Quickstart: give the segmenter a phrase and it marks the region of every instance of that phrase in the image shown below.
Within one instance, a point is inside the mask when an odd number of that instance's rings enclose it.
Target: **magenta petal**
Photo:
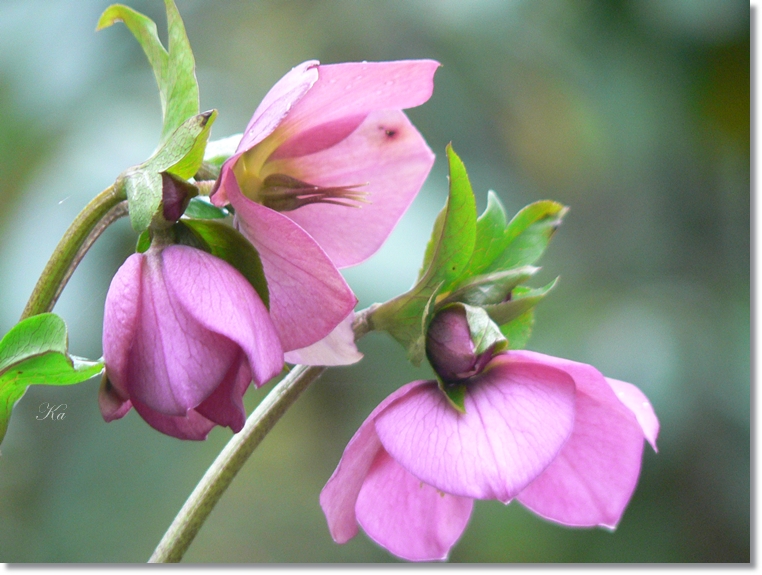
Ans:
[[[400,388],[380,403],[366,419],[348,443],[337,467],[320,494],[320,504],[325,514],[332,537],[338,543],[344,543],[356,535],[357,527],[355,508],[357,498],[368,471],[378,451],[382,448],[377,436],[373,422],[376,415],[385,409],[388,405],[418,386],[428,382],[414,381]]]
[[[278,129],[289,136],[343,118],[367,114],[374,110],[398,110],[417,106],[429,100],[433,90],[433,76],[440,63],[430,60],[408,60],[404,61],[348,63],[318,66],[318,79],[309,91],[295,104]]]
[[[135,409],[144,420],[153,428],[167,435],[186,440],[204,440],[216,424],[202,416],[194,410],[189,410],[186,415],[180,416],[167,415],[154,410],[141,402],[133,398],[132,402]]]
[[[265,177],[271,173],[283,173],[318,186],[332,187],[357,186],[357,190],[367,194],[368,203],[356,208],[320,203],[304,206],[287,214],[315,239],[339,268],[357,264],[366,259],[378,250],[409,206],[422,186],[434,162],[434,155],[420,134],[412,125],[403,112],[396,110],[372,112],[358,129],[337,145],[315,154],[284,160],[274,160],[267,163]]]
[[[243,395],[248,388],[252,380],[248,362],[244,353],[239,351],[239,358],[232,365],[221,384],[216,388],[212,394],[199,405],[195,409],[199,414],[220,426],[230,427],[236,433],[242,429],[246,420],[246,414],[243,402]]]
[[[232,171],[227,171],[221,176],[227,183],[228,196],[236,211],[238,224],[242,233],[248,238],[258,251],[262,261],[270,295],[270,314],[285,352],[309,346],[327,336],[353,309],[358,301],[340,273],[314,239],[295,223],[285,216],[250,200],[241,194]]]
[[[559,455],[544,472],[517,497],[521,503],[536,513],[550,520],[573,526],[603,526],[615,528],[635,488],[640,470],[643,445],[643,433],[633,414],[618,399],[602,375],[592,366],[527,351],[509,353],[526,361],[533,361],[546,365],[554,365],[563,369],[573,377],[577,388],[576,417],[573,433]]]
[[[205,252],[183,246],[170,246],[162,252],[167,286],[173,296],[197,322],[214,335],[220,350],[224,347],[220,341],[226,338],[235,343],[246,353],[255,383],[260,386],[279,373],[283,365],[283,354],[280,342],[267,310],[252,286],[240,273],[228,263]],[[232,362],[232,356],[224,365],[229,366]],[[219,375],[217,382],[227,372],[226,368],[224,373]]]
[[[465,415],[453,408],[434,382],[417,387],[388,407],[376,417],[376,429],[383,446],[397,462],[422,481],[448,493],[481,499],[497,499],[506,503],[535,478],[556,456],[571,433],[574,423],[574,382],[566,373],[551,367],[512,361],[507,356],[496,356],[482,374],[469,382],[465,398]]]
[[[650,402],[640,389],[629,383],[610,378],[606,378],[606,380],[612,388],[622,403],[631,410],[634,414],[643,431],[645,437],[655,451],[658,451],[656,444],[660,426],[658,419]]]
[[[308,347],[288,352],[285,355],[286,361],[293,364],[330,366],[347,365],[355,363],[361,360],[363,355],[356,347],[352,325],[354,318],[354,312],[352,312],[326,337]]]
[[[141,254],[132,254],[120,267],[112,280],[106,297],[104,313],[104,322],[102,338],[103,355],[109,380],[122,397],[129,397],[127,382],[127,372],[129,352],[137,330],[139,309],[141,294],[142,261],[145,256]]]
[[[473,506],[473,500],[444,493],[422,482],[397,463],[382,449],[378,453],[364,481],[357,500],[356,511],[358,521],[370,538],[394,554],[406,560],[418,561],[445,560],[452,546],[457,542],[467,525]]]

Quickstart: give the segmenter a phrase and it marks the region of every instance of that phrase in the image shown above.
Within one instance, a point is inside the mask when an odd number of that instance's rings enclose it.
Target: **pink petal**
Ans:
[[[430,60],[408,60],[406,61],[347,63],[318,66],[318,79],[309,91],[296,103],[278,128],[278,132],[288,137],[321,125],[330,123],[343,118],[365,115],[374,110],[399,110],[417,106],[429,100],[433,90],[433,76],[440,63]]]
[[[368,471],[377,453],[382,448],[372,424],[372,419],[368,418],[357,431],[348,444],[337,467],[320,494],[320,504],[326,517],[332,538],[338,543],[345,543],[357,534],[358,529],[355,508],[357,498]]]
[[[592,366],[527,351],[511,351],[511,356],[542,365],[552,365],[563,369],[572,376],[577,387],[576,417],[573,433],[559,455],[540,476],[518,495],[518,500],[534,512],[550,520],[572,526],[592,526],[599,525],[615,528],[635,488],[640,470],[643,445],[643,433],[633,414],[618,399],[602,375]]]
[[[392,553],[406,560],[417,561],[445,560],[451,548],[461,536],[469,520],[473,505],[473,499],[446,494],[422,482],[393,460],[382,448],[377,454],[361,488],[356,505],[357,519],[369,537]]]
[[[255,111],[237,147],[236,153],[223,164],[221,174],[231,168],[238,160],[241,154],[257,145],[274,131],[293,106],[297,102],[309,91],[318,78],[317,60],[310,60],[295,67],[276,83],[266,95]],[[223,206],[229,203],[226,186],[221,185],[221,179],[218,179],[210,198],[214,205]],[[272,141],[271,147],[275,149],[280,141]]]
[[[287,217],[252,201],[241,194],[232,171],[222,172],[223,185],[227,188],[228,196],[236,211],[238,224],[242,233],[251,241],[261,257],[270,295],[270,315],[280,338],[284,351],[291,351],[309,346],[327,336],[353,309],[357,300],[342,276],[325,253],[310,235]]]
[[[122,397],[129,397],[127,382],[128,355],[137,330],[141,294],[142,262],[145,256],[136,253],[128,257],[112,279],[105,302],[102,342],[104,361],[110,382]]]
[[[246,414],[243,402],[243,395],[248,388],[252,380],[248,362],[244,353],[241,351],[237,360],[231,366],[223,381],[208,398],[195,408],[196,412],[218,425],[229,427],[236,433],[242,429],[246,420]]]
[[[320,504],[325,514],[332,537],[338,543],[344,543],[356,535],[358,530],[355,509],[357,498],[368,471],[378,452],[382,448],[373,423],[375,417],[392,402],[408,393],[412,389],[427,382],[417,381],[408,384],[397,390],[377,406],[350,440],[337,467],[320,494]]]
[[[481,499],[498,499],[506,503],[541,473],[556,456],[571,433],[574,423],[574,382],[566,373],[551,367],[514,361],[505,356],[495,356],[481,376],[472,379],[468,385],[465,401],[466,414],[462,414],[452,407],[434,381],[413,389],[388,407],[376,417],[376,429],[383,446],[396,461],[419,479],[447,493]]]
[[[255,111],[238,146],[237,153],[250,149],[274,131],[291,109],[312,87],[318,79],[318,60],[309,60],[293,68],[274,85],[264,98]]]
[[[659,422],[652,407],[650,402],[640,389],[629,383],[610,378],[606,378],[606,380],[615,392],[620,401],[633,412],[643,431],[645,437],[651,445],[654,451],[658,451],[656,443],[660,427]]]
[[[150,426],[164,434],[180,439],[189,440],[204,440],[216,424],[202,416],[194,410],[189,410],[186,415],[180,416],[167,415],[156,411],[139,401],[133,398],[132,403],[138,413]]]
[[[434,155],[420,134],[400,110],[386,110],[371,113],[358,129],[335,146],[307,156],[266,162],[262,178],[274,173],[283,173],[318,186],[333,187],[357,185],[359,191],[366,193],[369,203],[357,208],[327,204],[313,204],[304,206],[287,214],[313,237],[339,268],[360,263],[378,250],[409,206],[422,186],[434,162]]]
[[[230,264],[203,251],[183,246],[170,246],[162,251],[167,288],[188,314],[207,330],[214,333],[216,342],[227,338],[245,351],[256,385],[260,386],[279,373],[283,365],[283,353],[277,333],[270,319],[267,309],[248,280]],[[232,363],[232,358],[227,359],[225,372]],[[223,344],[217,343],[221,350]]]
[[[132,405],[129,399],[125,398],[116,390],[107,377],[103,377],[99,390],[98,401],[100,410],[105,421],[108,422],[122,418],[131,409]]]
[[[326,337],[308,347],[288,352],[285,355],[286,361],[293,364],[333,366],[353,364],[361,360],[364,355],[357,350],[352,324],[354,319],[354,312],[352,312]]]

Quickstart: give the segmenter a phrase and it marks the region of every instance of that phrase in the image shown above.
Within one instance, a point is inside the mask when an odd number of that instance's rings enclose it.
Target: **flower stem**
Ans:
[[[23,311],[20,319],[51,311],[71,275],[91,245],[110,224],[127,213],[125,202],[126,195],[122,186],[116,187],[111,185],[89,202],[72,223],[58,244],[43,271]]]
[[[324,372],[327,367],[298,365],[278,383],[249,416],[243,429],[234,435],[204,475],[181,509],[149,559],[149,563],[160,563],[179,562],[190,545],[213,508],[248,458],[281,417],[308,386]],[[357,313],[353,326],[356,340],[372,330],[370,315],[375,306]]]

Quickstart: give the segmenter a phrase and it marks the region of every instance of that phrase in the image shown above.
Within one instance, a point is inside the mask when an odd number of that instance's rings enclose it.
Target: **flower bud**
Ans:
[[[487,350],[479,353],[473,341],[465,306],[461,305],[456,305],[448,307],[436,314],[429,327],[427,335],[426,350],[429,362],[442,380],[447,383],[462,381],[480,372],[492,356],[494,346],[490,346]]]

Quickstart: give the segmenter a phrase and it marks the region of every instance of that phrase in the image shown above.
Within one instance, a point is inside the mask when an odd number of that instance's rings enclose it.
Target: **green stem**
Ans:
[[[122,186],[116,188],[112,185],[96,196],[80,213],[68,229],[55,249],[40,277],[21,316],[22,320],[31,316],[51,311],[64,286],[89,247],[106,226],[99,225],[104,219],[111,223],[126,213],[118,205],[127,198]]]
[[[204,475],[181,509],[149,559],[149,563],[160,563],[179,562],[190,545],[213,508],[248,458],[281,417],[308,386],[324,372],[326,367],[296,365],[287,376],[276,385],[251,414],[242,430],[234,435]],[[357,313],[353,327],[356,340],[372,330],[371,315],[375,305]]]

